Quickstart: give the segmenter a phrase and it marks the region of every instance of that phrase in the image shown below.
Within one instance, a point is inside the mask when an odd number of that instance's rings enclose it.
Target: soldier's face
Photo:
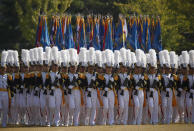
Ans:
[[[6,70],[6,68],[4,67],[0,67],[0,74],[5,74]]]
[[[149,73],[151,74],[155,74],[156,73],[156,69],[152,67],[149,69]]]
[[[88,71],[91,75],[94,71],[94,67],[92,66],[88,66]]]
[[[125,73],[126,69],[124,66],[120,66],[120,71],[121,73]]]
[[[76,67],[74,66],[70,66],[70,73],[76,73]]]
[[[98,67],[96,68],[96,72],[101,73],[102,73],[102,68]]]
[[[86,72],[85,71],[85,67],[81,66],[79,68],[79,72],[82,73]]]
[[[112,67],[107,66],[106,68],[106,72],[107,74],[111,74],[112,72]]]
[[[63,67],[61,71],[64,73],[67,73],[68,72],[68,68],[67,67]]]

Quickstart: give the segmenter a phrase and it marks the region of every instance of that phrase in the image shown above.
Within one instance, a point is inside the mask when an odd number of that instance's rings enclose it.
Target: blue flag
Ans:
[[[100,38],[99,34],[100,36],[99,31],[99,25],[97,21],[94,25],[94,29],[93,40],[92,44],[93,42],[93,48],[94,46],[95,50],[101,50],[100,39]]]
[[[42,29],[41,38],[40,42],[42,43],[44,49],[46,46],[50,46],[50,41],[49,37],[47,24],[46,19],[45,17],[44,21],[44,25]]]
[[[64,43],[62,30],[61,23],[60,19],[59,21],[58,28],[57,27],[56,41],[56,45],[58,48],[60,50],[64,48]]]
[[[108,27],[105,41],[105,49],[108,49],[113,50],[113,46],[112,37],[111,26],[109,22],[108,23]]]
[[[161,36],[161,29],[160,25],[160,21],[158,18],[157,24],[155,29],[154,42],[154,46],[156,51],[158,52],[162,50]]]

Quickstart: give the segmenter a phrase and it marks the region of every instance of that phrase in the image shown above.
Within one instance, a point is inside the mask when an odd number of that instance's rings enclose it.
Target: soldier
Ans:
[[[119,50],[117,55],[116,50],[115,53],[115,57],[117,56],[119,57],[120,55],[121,61],[119,61],[119,67],[120,73],[118,75],[118,92],[119,108],[119,119],[118,124],[122,124],[126,125],[128,121],[128,115],[129,99],[129,90],[128,92],[129,86],[129,81],[130,77],[127,73],[126,71],[127,63],[126,64],[127,60],[127,50],[125,48],[121,48],[119,53]]]
[[[67,102],[69,102],[68,97],[68,88],[70,81],[68,75],[69,59],[69,54],[68,50],[62,50],[61,53],[61,70],[60,77],[61,75],[59,82],[60,80],[60,85],[61,85],[63,90],[62,97],[63,95],[62,99],[63,97],[62,102],[63,100],[61,107],[61,113],[62,117],[61,120],[62,118],[61,122],[63,122],[60,124],[67,126],[69,125],[69,106],[68,108],[69,103]]]
[[[80,90],[78,86],[78,74],[76,72],[77,67],[78,63],[78,58],[77,51],[75,49],[71,48],[70,50],[69,48],[70,60],[70,71],[68,75],[69,79],[70,79],[70,83],[68,87],[69,103],[69,125],[71,125],[78,126],[79,124],[80,104],[81,106],[81,94]]]
[[[102,61],[102,52],[98,50],[95,52],[96,56],[96,61],[95,76],[96,78],[94,86],[95,84],[95,88],[96,86],[98,100],[99,102],[97,106],[96,119],[96,124],[100,124],[98,125],[102,124],[102,122],[103,114],[102,116],[103,110],[103,105],[102,98],[103,94],[101,93],[103,93],[103,89],[105,85],[104,76],[103,77]]]
[[[85,103],[82,103],[80,111],[80,124],[82,125],[86,125],[85,121],[86,119],[86,98],[87,94],[86,93],[87,89],[86,91],[87,83],[86,75],[85,72],[86,74],[87,62],[87,52],[88,52],[86,48],[81,48],[79,54],[79,60],[78,75],[78,84],[81,92],[81,95],[84,95],[80,97],[83,97]]]
[[[98,102],[97,95],[97,90],[95,84],[96,77],[94,72],[95,62],[95,51],[93,47],[90,47],[88,51],[87,58],[88,56],[88,69],[86,74],[87,82],[86,100],[86,118],[85,125],[95,125],[96,114],[96,110]]]
[[[60,64],[60,58],[59,54],[58,49],[55,45],[53,48],[52,46],[51,53],[51,65],[50,80],[51,78],[50,84],[49,101],[49,124],[52,125],[59,126],[60,122],[60,111],[61,111],[60,109],[62,101],[62,92],[60,88],[59,87],[59,83],[60,75],[58,73],[58,67]]]
[[[7,122],[8,110],[9,112],[8,108],[9,104],[8,87],[7,78],[7,74],[5,74],[6,70],[6,61],[8,54],[8,52],[7,51],[3,51],[1,57],[0,73],[0,114],[2,117],[2,127],[6,127],[7,126]]]
[[[105,49],[105,54],[103,59],[105,59],[106,60],[105,65],[105,72],[104,76],[105,80],[105,85],[103,93],[103,124],[106,125],[107,122],[110,126],[111,125],[114,124],[114,108],[115,100],[114,85],[115,87],[114,79],[112,75],[112,67],[114,63],[114,55],[112,51],[107,49],[106,51]],[[107,112],[108,114],[109,118],[108,123],[107,121]]]
[[[148,103],[148,107],[150,114],[150,124],[158,124],[159,120],[158,119],[158,115],[159,99],[158,89],[159,87],[159,82],[160,78],[158,77],[156,73],[157,63],[156,53],[155,50],[151,49],[149,51],[149,57],[150,55],[149,62],[149,69],[148,73],[149,72],[148,76],[147,85],[148,92],[147,93]]]
[[[190,50],[189,53],[189,57],[190,55],[189,60],[189,77],[188,75],[189,81],[190,94],[189,98],[191,99],[191,106],[192,104],[191,108],[191,112],[190,110],[191,114],[191,121],[193,125],[194,123],[194,97],[193,99],[194,95],[194,50]]]
[[[135,65],[134,74],[132,79],[133,79],[132,81],[134,89],[133,92],[133,99],[135,108],[134,109],[134,117],[133,124],[139,124],[137,125],[141,124],[142,120],[143,107],[144,97],[143,86],[144,88],[144,76],[142,74],[143,60],[145,56],[142,50],[138,49],[137,49],[135,53],[136,53],[136,60],[137,60]]]

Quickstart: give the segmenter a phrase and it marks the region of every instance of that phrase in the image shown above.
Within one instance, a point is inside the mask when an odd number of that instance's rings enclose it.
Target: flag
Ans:
[[[146,36],[146,47],[147,53],[151,48],[151,40],[150,27],[150,22],[149,18],[147,18],[146,23],[146,31],[147,29]]]
[[[113,50],[113,46],[112,37],[111,24],[109,20],[107,22],[107,29],[105,39],[105,49],[108,49]]]
[[[160,21],[158,17],[156,24],[156,26],[154,34],[155,34],[154,37],[154,46],[156,51],[158,52],[162,50],[161,36],[161,32]]]
[[[123,37],[123,33],[122,35],[123,30],[122,23],[122,19],[120,19],[119,24],[117,28],[117,30],[115,36],[114,50],[120,50],[118,49],[122,48],[123,44],[123,39],[122,41]]]
[[[40,46],[40,42],[42,30],[42,17],[40,15],[39,18],[36,34],[36,41],[35,42],[36,46]]]
[[[72,29],[71,24],[71,16],[69,16],[68,19],[67,32],[67,36],[66,34],[67,38],[66,40],[65,44],[66,42],[65,48],[67,49],[71,48],[75,48],[75,46],[74,42]]]
[[[59,21],[57,29],[56,40],[56,45],[58,48],[60,50],[64,48],[64,44],[63,35],[62,31],[61,22],[62,21],[58,20]]]
[[[50,41],[48,31],[47,22],[45,17],[44,16],[42,24],[43,23],[45,23],[41,25],[43,25],[41,30],[42,30],[40,41],[40,42],[42,45],[44,49],[46,46],[50,46]]]
[[[94,48],[96,49],[94,50],[101,50],[100,39],[100,38],[99,34],[100,36],[99,31],[99,22],[98,18],[95,18],[94,23],[94,30],[93,39],[92,43]]]
[[[100,26],[99,30],[100,38],[100,42],[101,50],[103,50],[104,37],[105,27],[105,23],[103,18],[100,18]]]

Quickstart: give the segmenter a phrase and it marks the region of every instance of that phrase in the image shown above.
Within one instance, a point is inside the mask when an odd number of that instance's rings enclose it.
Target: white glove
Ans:
[[[150,88],[150,91],[154,91],[154,89],[152,88]]]
[[[113,83],[114,80],[111,76],[110,81],[112,81]]]
[[[125,88],[125,86],[121,86],[121,89],[124,90]]]
[[[94,77],[93,75],[92,80],[95,81],[95,76]]]
[[[108,91],[109,90],[106,86],[105,89],[105,91]]]
[[[179,91],[183,91],[183,89],[182,88],[178,88]]]
[[[56,88],[53,86],[51,86],[51,89],[54,90]]]
[[[166,88],[166,91],[170,92],[170,88]]]
[[[137,90],[141,87],[138,86],[136,86],[135,89]]]
[[[71,89],[75,86],[71,85],[67,88]]]
[[[88,91],[92,91],[92,89],[91,88],[87,88]]]
[[[158,77],[156,77],[155,80],[158,81],[159,81]]]
[[[190,92],[194,94],[194,89],[190,89]]]

